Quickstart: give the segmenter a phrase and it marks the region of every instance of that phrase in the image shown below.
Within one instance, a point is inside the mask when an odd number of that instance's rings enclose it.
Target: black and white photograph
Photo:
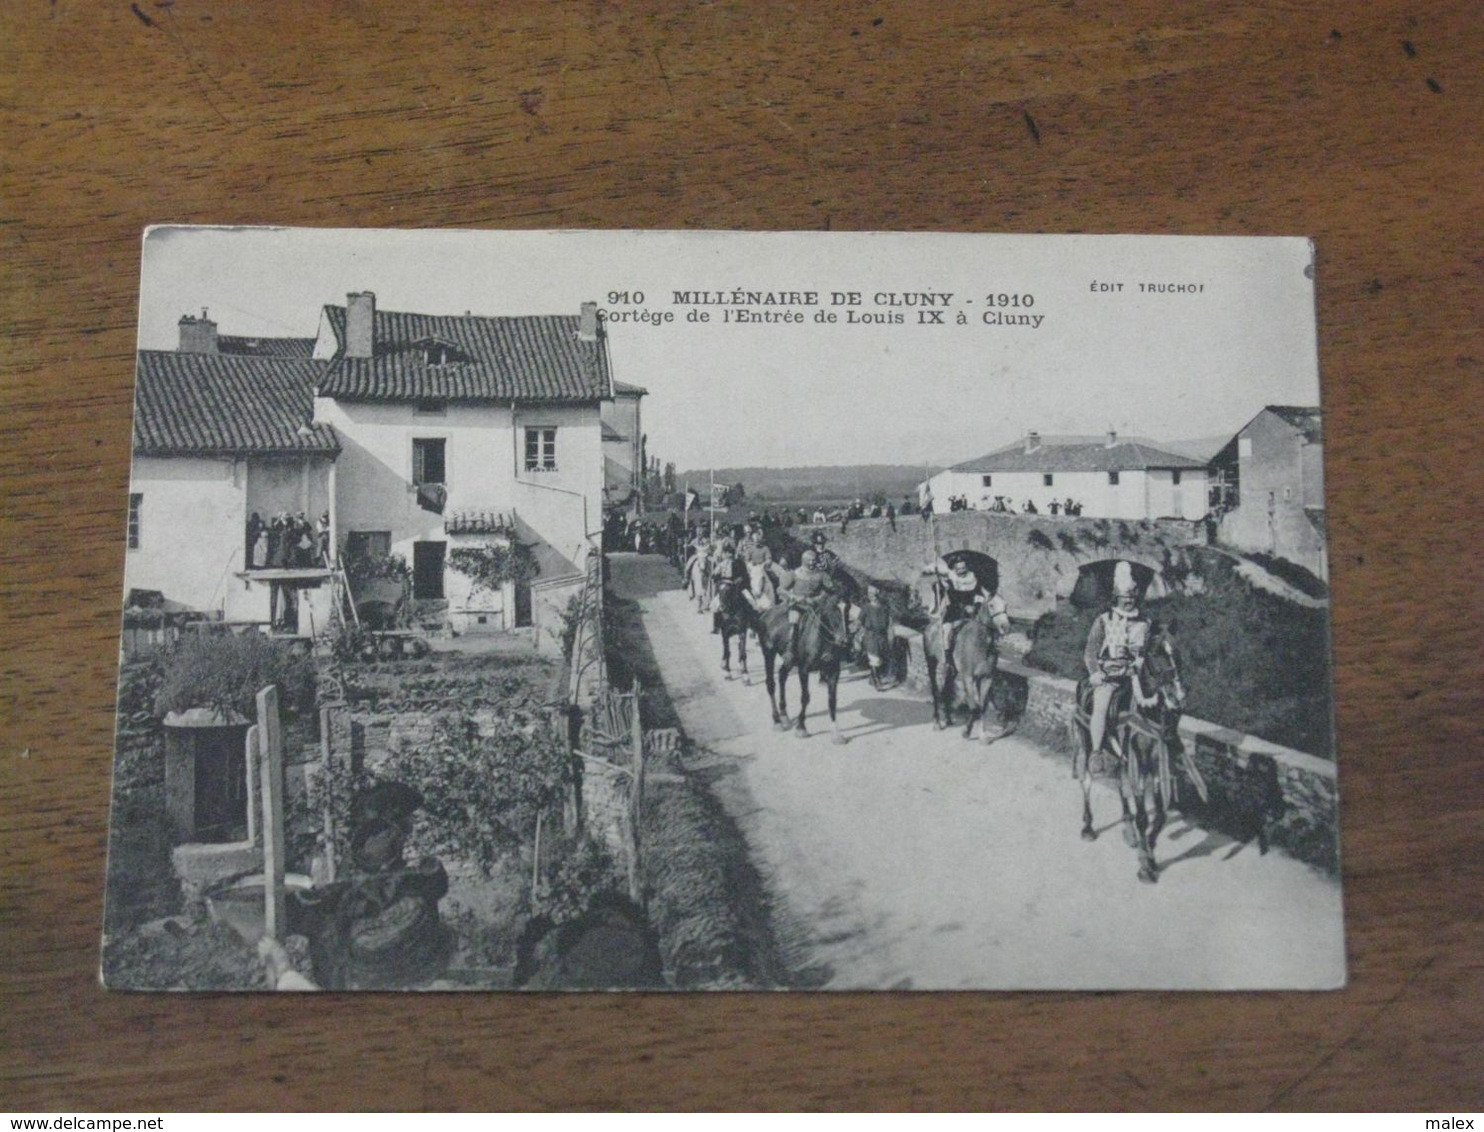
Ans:
[[[143,237],[130,485],[118,509],[126,550],[101,979],[109,989],[202,991],[1333,990],[1346,984],[1331,662],[1324,459],[1312,244],[1306,238],[787,232],[346,230],[160,226]]]

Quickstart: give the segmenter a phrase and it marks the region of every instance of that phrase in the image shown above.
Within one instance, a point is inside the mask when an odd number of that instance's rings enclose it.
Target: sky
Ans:
[[[380,309],[495,315],[576,313],[584,300],[601,304],[616,378],[648,389],[642,416],[651,454],[680,468],[897,463],[939,468],[994,450],[1033,430],[1046,434],[1107,432],[1177,441],[1235,432],[1267,404],[1316,405],[1319,397],[1310,244],[1297,238],[1058,236],[921,233],[526,232],[162,227],[147,232],[143,254],[139,335],[140,348],[173,349],[180,315],[208,309],[223,335],[312,337],[324,303],[344,303],[347,292],[371,290]],[[733,311],[802,315],[802,321],[739,325],[722,319]],[[740,290],[774,302],[724,302]]]

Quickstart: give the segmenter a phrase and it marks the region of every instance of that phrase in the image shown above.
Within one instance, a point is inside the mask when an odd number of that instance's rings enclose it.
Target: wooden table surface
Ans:
[[[1480,356],[1484,37],[1474,3],[970,4],[423,4],[37,0],[0,7],[0,379],[3,383],[0,717],[0,1107],[62,1111],[290,1107],[850,1107],[1479,1109],[1484,1103],[1484,863],[1480,834]],[[1351,986],[1330,994],[1112,994],[196,997],[103,993],[96,980],[120,595],[140,232],[152,222],[286,223],[327,226],[790,228],[1304,234],[1317,237]]]

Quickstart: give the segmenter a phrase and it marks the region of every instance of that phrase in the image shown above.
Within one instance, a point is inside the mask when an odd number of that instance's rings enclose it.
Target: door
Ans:
[[[514,595],[515,615],[514,623],[516,627],[528,627],[532,625],[532,593],[528,583],[516,582]]]
[[[245,726],[194,729],[194,760],[195,840],[217,844],[246,838],[248,801],[246,786]]]
[[[444,565],[446,542],[415,542],[413,548],[414,553],[413,572],[413,595],[415,600],[439,600],[444,598]]]

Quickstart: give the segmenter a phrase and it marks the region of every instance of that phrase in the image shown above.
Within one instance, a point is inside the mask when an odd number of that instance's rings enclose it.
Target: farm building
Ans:
[[[927,481],[935,511],[948,511],[951,497],[965,498],[969,509],[994,510],[997,499],[1007,501],[1011,510],[1022,511],[1028,501],[1042,514],[1051,514],[1053,502],[1059,510],[1069,498],[1081,505],[1084,517],[1136,520],[1165,518],[1200,519],[1207,513],[1207,469],[1203,461],[1159,448],[1155,443],[1141,438],[1120,438],[1114,431],[1098,437],[1045,437],[1033,431],[1019,442],[937,473]]]

